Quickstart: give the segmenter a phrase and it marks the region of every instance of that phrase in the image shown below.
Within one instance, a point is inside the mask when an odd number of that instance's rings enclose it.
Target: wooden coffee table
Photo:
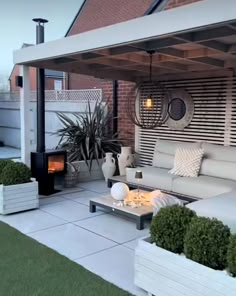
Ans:
[[[151,220],[153,215],[153,208],[150,204],[137,207],[134,208],[129,205],[130,206],[118,206],[116,201],[110,196],[102,196],[104,197],[99,197],[91,199],[90,200],[90,212],[92,213],[96,212],[96,207],[98,206],[112,211],[115,213],[119,214],[119,215],[128,217],[136,221],[136,228],[141,231],[144,227],[144,221],[147,220]],[[143,190],[142,193],[144,192]]]

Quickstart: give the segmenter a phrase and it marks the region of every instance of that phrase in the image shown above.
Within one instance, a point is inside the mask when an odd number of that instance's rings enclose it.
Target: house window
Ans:
[[[62,89],[62,81],[60,80],[54,80],[54,90],[59,91],[63,90]]]

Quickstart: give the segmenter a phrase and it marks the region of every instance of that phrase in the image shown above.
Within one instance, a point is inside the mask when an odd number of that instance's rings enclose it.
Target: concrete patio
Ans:
[[[131,221],[126,218],[117,216],[110,212],[107,212],[101,209],[94,213],[90,213],[88,207],[90,198],[96,197],[109,194],[109,190],[106,185],[105,181],[97,181],[80,183],[79,186],[72,189],[66,189],[50,197],[42,197],[40,201],[40,209],[6,216],[0,216],[0,220],[8,224],[43,244],[53,249],[84,267],[94,273],[135,295],[146,295],[148,294],[134,285],[134,249],[138,238],[148,235],[149,229],[147,224],[144,230],[136,230],[135,222]]]

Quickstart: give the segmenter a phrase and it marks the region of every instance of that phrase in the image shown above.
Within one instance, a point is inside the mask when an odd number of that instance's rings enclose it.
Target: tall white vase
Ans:
[[[131,147],[121,147],[121,154],[119,154],[117,155],[118,159],[119,171],[121,176],[126,175],[126,168],[127,166],[132,164],[133,160],[133,156],[131,151]]]
[[[106,155],[104,159],[104,161],[102,165],[102,169],[103,173],[104,176],[106,181],[107,181],[107,179],[113,176],[115,172],[116,168],[115,161],[116,160],[112,157],[113,153],[108,152],[110,153],[106,153]]]

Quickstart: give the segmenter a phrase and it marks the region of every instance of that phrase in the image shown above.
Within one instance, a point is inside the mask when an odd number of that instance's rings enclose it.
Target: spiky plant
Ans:
[[[64,113],[57,113],[59,119],[63,127],[56,132],[60,136],[60,140],[58,144],[59,147],[67,149],[68,153],[68,161],[84,160],[89,169],[91,170],[92,164],[92,160],[98,160],[105,155],[106,152],[119,153],[120,151],[121,143],[118,139],[118,135],[112,133],[109,129],[110,123],[112,119],[107,110],[107,104],[100,102],[96,102],[93,112],[92,110],[90,102],[88,102],[87,109],[84,114],[73,113],[73,117],[70,117]]]

